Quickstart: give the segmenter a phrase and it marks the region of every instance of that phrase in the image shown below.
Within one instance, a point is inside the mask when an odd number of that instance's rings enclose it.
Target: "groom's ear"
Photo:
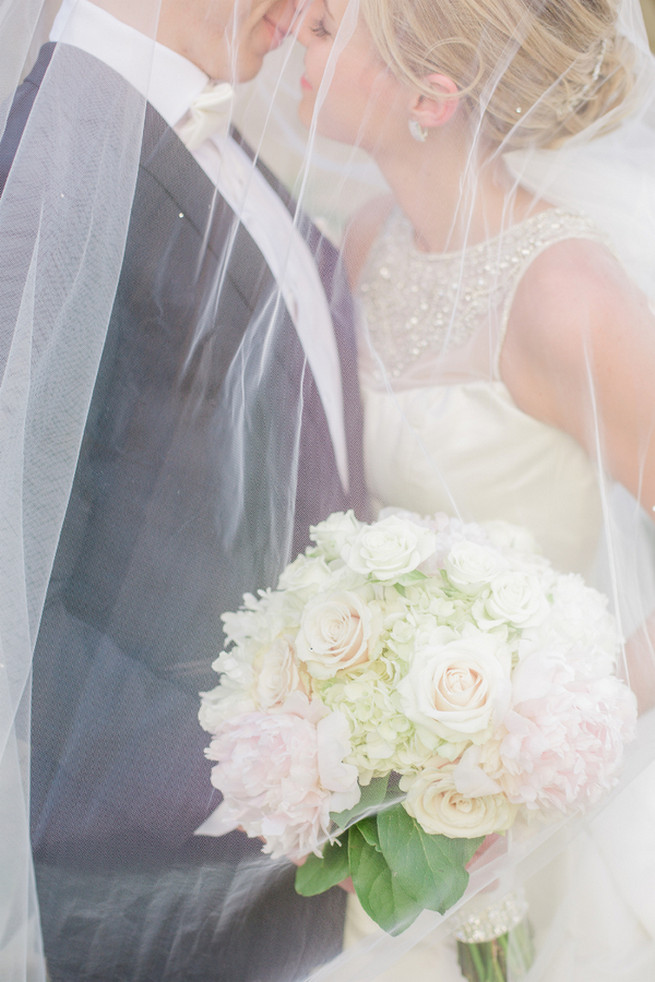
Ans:
[[[422,93],[416,94],[410,106],[410,117],[416,120],[422,127],[429,128],[440,126],[449,121],[457,109],[459,102],[458,96],[459,90],[456,83],[449,76],[434,73],[424,78],[427,84],[434,93],[433,97]]]

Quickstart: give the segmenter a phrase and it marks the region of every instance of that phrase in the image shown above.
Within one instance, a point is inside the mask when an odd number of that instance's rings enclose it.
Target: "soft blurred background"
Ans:
[[[655,0],[641,0],[642,8],[650,42],[651,49],[655,52]]]

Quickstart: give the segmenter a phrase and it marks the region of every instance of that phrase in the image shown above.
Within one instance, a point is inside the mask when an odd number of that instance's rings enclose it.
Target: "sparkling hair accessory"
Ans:
[[[591,77],[588,83],[581,89],[579,93],[567,101],[560,114],[560,118],[563,119],[571,113],[575,111],[585,102],[590,98],[597,83],[610,41],[605,37],[600,44],[599,53],[595,62]]]

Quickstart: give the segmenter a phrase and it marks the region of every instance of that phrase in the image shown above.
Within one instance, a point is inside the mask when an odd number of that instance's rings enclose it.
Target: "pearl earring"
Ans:
[[[426,141],[428,134],[428,129],[423,126],[415,118],[409,118],[408,123],[409,131],[413,139],[421,144]]]

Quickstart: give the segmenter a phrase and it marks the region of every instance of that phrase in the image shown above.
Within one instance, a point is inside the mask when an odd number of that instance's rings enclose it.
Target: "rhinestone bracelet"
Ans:
[[[475,905],[478,909],[471,913],[471,904],[467,905],[467,910],[455,917],[454,937],[459,941],[470,944],[490,941],[512,930],[525,918],[528,912],[528,905],[523,889],[511,892],[495,902],[485,904],[481,897]]]

